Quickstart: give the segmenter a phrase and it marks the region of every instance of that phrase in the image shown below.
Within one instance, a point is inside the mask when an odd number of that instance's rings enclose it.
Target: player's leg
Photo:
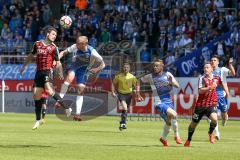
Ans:
[[[216,111],[214,107],[208,107],[207,110],[207,114],[206,112],[207,118],[208,116],[210,120],[211,118],[210,128],[209,126],[209,131],[208,131],[210,143],[214,143],[215,139],[213,133],[213,132],[217,125],[217,122],[218,120]]]
[[[69,70],[66,78],[64,82],[61,87],[60,94],[59,94],[61,98],[63,98],[67,92],[69,85],[71,84],[75,77],[75,72],[73,70]]]
[[[227,114],[228,110],[228,102],[226,98],[224,98],[225,100],[225,104],[224,104],[222,109],[221,112],[222,121],[222,125],[225,126],[228,120],[228,112]]]
[[[45,88],[46,93],[51,96],[52,96],[52,98],[58,102],[65,110],[66,111],[66,115],[69,117],[71,114],[72,109],[66,105],[63,101],[63,100],[59,95],[59,94],[54,91],[51,83],[50,82],[46,82],[44,86]]]
[[[87,75],[87,69],[84,65],[84,67],[82,67],[76,70],[76,77],[77,89],[76,106],[76,115],[74,116],[74,120],[80,121],[82,120],[80,116],[82,109],[83,103],[83,99],[84,91],[86,87]]]
[[[187,140],[184,145],[185,147],[189,147],[190,145],[190,143],[192,139],[192,137],[194,133],[195,129],[202,118],[204,114],[204,108],[200,107],[195,107],[195,108],[194,112],[192,116],[192,120],[188,128],[188,136]]]
[[[118,96],[118,100],[119,98],[122,113],[121,114],[121,118],[119,130],[120,128],[120,130],[128,128],[126,126],[127,114],[128,110],[130,107],[132,96],[131,94],[120,94],[119,92]]]
[[[169,107],[163,103],[159,104],[156,107],[157,111],[159,112],[161,117],[164,121],[165,122],[163,126],[163,130],[160,138],[160,142],[164,145],[162,146],[169,146],[168,142],[167,141],[167,136],[169,133],[171,129],[171,122],[170,118],[167,118],[167,110]]]
[[[222,113],[227,111],[227,105],[225,97],[218,97],[218,101],[217,112],[219,114],[219,118],[222,117],[222,119],[223,119],[222,115],[221,117]],[[215,138],[218,140],[220,140],[220,133],[218,123],[217,121],[217,124],[214,130]]]
[[[42,117],[41,115],[42,119],[42,124],[45,123],[45,119],[47,107],[48,99],[46,98],[41,98],[42,102],[42,112],[41,110]]]
[[[35,85],[35,86],[33,89],[33,96],[35,103],[35,108],[36,122],[34,124],[33,129],[32,127],[33,130],[38,128],[41,122],[41,112],[42,104],[41,97],[43,90],[43,88],[39,87],[35,87],[38,86],[39,85]]]
[[[167,121],[171,121],[168,123],[170,123],[173,129],[174,133],[174,140],[175,140],[177,144],[182,144],[182,143],[179,133],[178,127],[177,114],[175,110],[173,109],[174,107],[172,102],[170,103],[168,103],[169,108],[167,110]]]
[[[76,103],[76,115],[74,116],[74,120],[79,121],[81,121],[82,120],[80,116],[82,110],[83,102],[83,96],[85,88],[86,87],[85,84],[81,84],[83,83],[77,85],[77,90],[78,94],[77,92]]]

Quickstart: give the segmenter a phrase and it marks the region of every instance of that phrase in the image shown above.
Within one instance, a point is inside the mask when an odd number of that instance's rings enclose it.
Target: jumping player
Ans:
[[[177,144],[182,144],[182,142],[179,135],[178,129],[177,114],[175,110],[174,111],[174,106],[171,97],[170,93],[173,87],[179,87],[178,83],[174,77],[170,72],[166,72],[163,70],[164,66],[164,64],[162,60],[155,60],[153,66],[153,73],[146,75],[140,79],[145,83],[150,83],[153,93],[154,98],[155,96],[156,102],[156,109],[160,112],[160,116],[164,119],[165,123],[163,127],[163,130],[162,135],[160,138],[161,143],[165,146],[169,146],[168,142],[166,138],[170,131],[172,125],[174,132],[175,138],[174,138]]]
[[[32,51],[28,56],[25,63],[23,64],[20,72],[21,74],[23,73],[25,69],[27,64],[33,59],[34,55],[36,55],[36,61],[37,69],[34,81],[33,96],[35,103],[36,122],[35,123],[32,129],[37,129],[39,126],[41,122],[41,115],[42,103],[41,99],[42,93],[45,90],[47,94],[53,97],[66,111],[67,116],[71,116],[71,108],[67,107],[65,103],[64,105],[62,98],[59,95],[59,94],[54,91],[51,85],[52,74],[53,70],[53,65],[54,59],[56,62],[56,66],[57,72],[60,78],[63,78],[62,67],[62,66],[59,59],[59,52],[57,46],[53,43],[55,40],[57,35],[57,31],[56,29],[52,27],[48,27],[45,40],[41,41],[36,41],[34,44]]]
[[[72,54],[72,59],[68,65],[69,66],[68,71],[67,77],[65,79],[64,83],[62,84],[60,94],[61,98],[63,98],[67,91],[69,86],[72,82],[76,75],[77,88],[76,109],[76,115],[74,116],[74,120],[80,121],[81,119],[80,115],[82,107],[83,101],[83,96],[84,90],[86,86],[87,78],[88,73],[92,73],[95,74],[100,72],[105,66],[103,59],[94,48],[89,45],[88,44],[88,38],[85,36],[79,36],[76,40],[76,44],[74,44],[66,49],[64,51],[60,52],[60,58],[67,54]],[[96,63],[94,62],[99,62],[100,64],[99,66],[94,68],[92,66]]]
[[[214,143],[215,139],[213,134],[213,130],[214,130],[217,124],[217,115],[216,111],[217,103],[218,103],[216,89],[217,85],[221,84],[221,82],[220,77],[216,76],[213,75],[213,69],[210,63],[206,63],[204,66],[204,75],[199,78],[198,87],[199,94],[198,99],[196,103],[194,112],[192,117],[192,121],[188,128],[188,138],[184,145],[185,147],[189,147],[192,139],[192,136],[198,123],[199,123],[203,116],[206,115],[211,121],[209,131],[208,131],[210,143]]]

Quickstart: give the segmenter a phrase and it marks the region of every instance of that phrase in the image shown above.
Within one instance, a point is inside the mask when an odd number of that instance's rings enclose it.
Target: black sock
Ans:
[[[35,108],[36,120],[40,120],[41,119],[41,115],[42,101],[40,100],[35,100]]]
[[[211,123],[213,122],[210,123],[209,132],[207,133],[212,134],[214,130],[217,125],[216,123]]]
[[[189,124],[188,131],[188,141],[191,141],[192,139],[193,134],[195,130],[196,129],[191,128],[191,126]]]
[[[63,100],[59,95],[58,93],[54,93],[52,96],[64,109],[68,109],[69,108],[65,105],[67,104],[64,104]]]
[[[126,110],[122,110],[121,118],[121,122],[119,123],[123,124],[126,124],[127,112]]]
[[[44,108],[42,108],[42,119],[44,119],[46,114],[46,109]]]

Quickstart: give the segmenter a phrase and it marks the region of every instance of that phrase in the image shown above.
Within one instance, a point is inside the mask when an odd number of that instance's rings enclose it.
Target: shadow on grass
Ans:
[[[0,145],[0,148],[50,148],[51,146],[51,148],[54,146],[40,145]]]
[[[183,147],[183,145],[177,145],[179,146],[174,145],[166,147],[163,147],[161,144],[157,145],[140,145],[132,144],[134,145],[120,144],[101,144],[103,145],[98,145],[100,146],[115,147],[132,147],[147,148],[155,148],[153,147],[158,148],[174,148]]]

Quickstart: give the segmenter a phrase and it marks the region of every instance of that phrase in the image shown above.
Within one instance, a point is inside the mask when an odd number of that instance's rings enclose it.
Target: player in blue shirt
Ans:
[[[153,73],[146,75],[143,77],[141,79],[143,83],[150,83],[152,89],[156,104],[156,109],[160,112],[160,116],[164,119],[165,123],[163,127],[163,132],[161,137],[160,140],[164,146],[168,146],[169,145],[166,139],[167,136],[170,131],[172,125],[174,132],[175,136],[175,140],[177,144],[182,144],[182,142],[179,135],[178,129],[177,114],[175,110],[174,111],[174,106],[171,98],[170,91],[171,93],[173,87],[179,87],[178,83],[174,77],[170,72],[164,72],[163,70],[164,64],[162,60],[156,60],[153,65]]]
[[[229,69],[225,67],[219,67],[219,57],[216,55],[214,55],[211,59],[211,64],[213,68],[213,74],[220,77],[221,81],[222,81],[222,85],[221,85],[216,88],[218,99],[218,104],[217,108],[220,113],[221,113],[222,121],[222,125],[225,126],[228,119],[228,113],[227,115],[228,108],[227,99],[229,96],[229,91],[226,80],[227,76],[234,76],[235,74],[235,70],[232,64],[233,63],[233,59],[231,58],[229,61]],[[215,136],[218,141],[220,138],[220,133],[217,125],[214,131]]]
[[[76,77],[77,88],[78,94],[77,92],[76,105],[76,115],[74,116],[74,120],[78,120],[79,121],[81,120],[80,115],[82,107],[83,101],[83,95],[85,87],[86,87],[87,77],[90,73],[96,74],[100,72],[105,66],[103,59],[94,48],[89,45],[88,44],[88,38],[85,36],[79,36],[76,41],[76,43],[64,50],[65,51],[60,52],[60,58],[67,54],[72,54],[72,58],[67,67],[68,69],[68,73],[66,78],[64,82],[61,87],[60,96],[61,97],[63,98],[67,91],[70,84],[71,84],[75,77]],[[96,67],[95,68],[95,63],[99,63],[100,64]]]

